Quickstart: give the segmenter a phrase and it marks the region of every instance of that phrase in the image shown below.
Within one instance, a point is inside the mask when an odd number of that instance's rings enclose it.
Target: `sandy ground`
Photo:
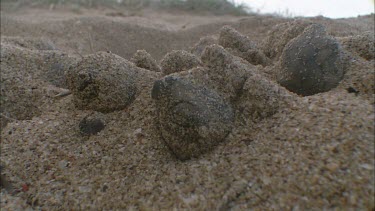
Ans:
[[[131,13],[108,9],[71,11],[66,9],[52,10],[35,9],[1,10],[1,118],[2,122],[1,135],[1,210],[99,210],[103,209],[168,210],[278,210],[335,209],[374,210],[375,163],[374,150],[374,63],[372,43],[364,41],[361,36],[374,30],[374,15],[355,18],[334,20],[318,17],[303,20],[322,24],[332,36],[341,43],[347,56],[344,77],[338,86],[330,91],[304,97],[298,96],[275,84],[273,74],[278,66],[278,58],[273,58],[268,66],[245,64],[247,68],[258,73],[266,84],[281,90],[281,98],[288,96],[288,102],[271,115],[255,120],[248,116],[237,116],[232,130],[220,144],[210,151],[184,162],[176,158],[163,140],[156,123],[157,109],[150,95],[154,82],[163,77],[163,73],[139,69],[135,81],[138,91],[134,100],[125,108],[105,113],[76,108],[74,95],[55,97],[70,90],[65,80],[65,71],[86,55],[101,51],[110,52],[128,60],[139,50],[145,50],[159,63],[165,55],[173,50],[191,50],[201,37],[210,36],[217,40],[221,27],[229,25],[245,35],[261,49],[273,26],[294,20],[280,17],[254,15],[245,17],[219,16],[202,16],[183,13],[157,13],[150,11]],[[80,133],[80,121],[88,115],[100,116],[106,127],[96,135],[85,136]]]

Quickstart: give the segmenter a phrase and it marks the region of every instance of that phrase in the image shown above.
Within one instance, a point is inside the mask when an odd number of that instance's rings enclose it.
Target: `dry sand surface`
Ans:
[[[334,20],[321,17],[305,19],[290,19],[278,17],[253,15],[244,17],[218,16],[201,16],[184,13],[159,13],[148,11],[129,14],[108,10],[81,10],[80,14],[64,9],[47,10],[35,9],[1,10],[1,182],[1,210],[230,210],[300,210],[323,209],[374,210],[374,164],[374,15],[355,18]]]

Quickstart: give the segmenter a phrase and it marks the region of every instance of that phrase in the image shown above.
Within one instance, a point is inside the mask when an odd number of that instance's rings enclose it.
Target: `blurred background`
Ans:
[[[289,16],[303,16],[305,17],[318,16],[320,15],[331,18],[338,18],[355,17],[359,15],[364,15],[369,14],[374,12],[374,0],[235,0],[235,4],[245,4],[250,5],[253,11],[261,13],[274,13]]]
[[[25,6],[38,7],[42,6],[51,9],[58,7],[68,7],[79,12],[80,9],[85,8],[111,7],[117,9],[122,6],[135,11],[147,8],[160,9],[167,10],[171,9],[176,10],[183,10],[191,12],[203,13],[207,13],[219,15],[227,14],[234,15],[244,15],[253,13],[272,14],[289,17],[304,16],[304,17],[319,16],[323,16],[331,18],[338,18],[355,17],[359,15],[364,15],[374,13],[374,0],[286,0],[1,0],[2,8],[10,9],[14,9]]]

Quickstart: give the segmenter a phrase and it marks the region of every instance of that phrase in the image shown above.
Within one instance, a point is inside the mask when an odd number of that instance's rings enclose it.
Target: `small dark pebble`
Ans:
[[[352,87],[348,87],[350,88],[347,88],[348,93],[353,93],[358,94],[359,92],[359,91]]]
[[[95,135],[105,128],[105,124],[104,123],[101,119],[97,118],[91,118],[87,116],[80,121],[79,125],[79,129],[82,135]]]
[[[102,192],[106,192],[108,188],[107,184],[106,186],[105,184],[102,188]]]
[[[247,139],[245,139],[240,140],[246,144],[246,145],[250,145],[254,140],[246,138]]]

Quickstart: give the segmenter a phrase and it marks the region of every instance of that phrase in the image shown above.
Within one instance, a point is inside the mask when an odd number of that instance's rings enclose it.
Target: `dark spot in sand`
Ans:
[[[359,91],[352,87],[348,87],[347,89],[348,93],[355,93],[356,95],[360,92]]]
[[[108,188],[107,184],[106,186],[105,184],[102,188],[102,192],[106,192]]]
[[[95,135],[105,128],[105,124],[104,123],[101,119],[97,118],[94,118],[86,117],[82,119],[79,124],[79,129],[82,135]]]

